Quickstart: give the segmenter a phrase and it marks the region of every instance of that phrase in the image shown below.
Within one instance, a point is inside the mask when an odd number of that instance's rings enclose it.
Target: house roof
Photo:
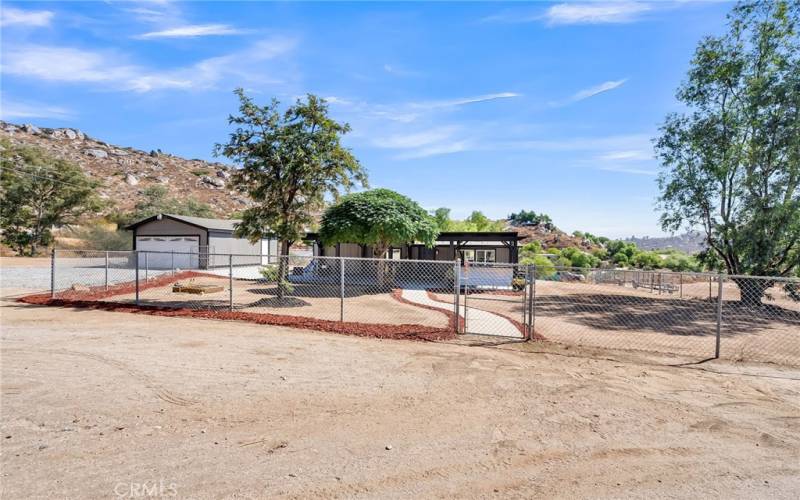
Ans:
[[[209,230],[232,232],[237,224],[242,221],[238,219],[218,219],[195,217],[171,214],[160,214],[146,218],[129,225],[124,229],[132,230],[139,226],[156,220],[169,219],[185,223],[197,227]]]
[[[464,231],[462,232],[440,232],[436,239],[437,242],[456,242],[460,241],[481,242],[508,242],[522,239],[516,231],[492,232],[476,232]],[[310,240],[319,240],[319,233],[308,232],[305,239]]]

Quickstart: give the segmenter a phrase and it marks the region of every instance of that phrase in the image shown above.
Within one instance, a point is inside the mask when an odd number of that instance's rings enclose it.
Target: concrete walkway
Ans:
[[[468,333],[475,334],[519,338],[523,338],[522,334],[516,326],[506,318],[497,314],[470,307],[466,310]],[[452,304],[448,304],[431,299],[425,290],[418,290],[402,289],[402,297],[406,300],[420,304],[445,310],[452,311],[454,306]],[[462,318],[464,313],[462,308]]]

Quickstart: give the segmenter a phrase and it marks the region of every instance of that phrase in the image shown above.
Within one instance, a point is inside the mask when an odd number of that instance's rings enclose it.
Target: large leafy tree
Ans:
[[[659,179],[663,229],[675,231],[685,225],[704,229],[708,247],[719,257],[728,273],[736,275],[788,276],[800,266],[800,82],[800,3],[787,1],[758,1],[739,3],[729,16],[729,30],[721,36],[705,37],[698,46],[686,82],[678,89],[677,98],[687,106],[687,112],[668,115],[656,143],[656,149],[664,167]],[[767,280],[745,278],[735,278],[742,293],[742,302],[760,304],[764,290],[774,284]]]
[[[0,156],[0,224],[3,242],[21,254],[34,255],[43,247],[53,242],[52,228],[75,224],[82,215],[99,210],[102,205],[95,192],[98,183],[88,178],[78,166],[64,160],[54,158],[39,148],[12,145],[3,141]]]
[[[366,172],[350,151],[341,144],[341,137],[350,131],[350,126],[330,119],[325,101],[311,94],[282,111],[279,102],[275,98],[266,106],[259,106],[240,89],[235,90],[240,102],[239,114],[230,116],[229,124],[236,126],[227,144],[218,144],[215,149],[216,154],[226,156],[241,166],[232,178],[234,187],[248,194],[256,204],[242,212],[242,221],[236,228],[236,234],[254,242],[273,234],[280,240],[280,255],[288,255],[290,248],[314,222],[314,215],[322,209],[327,196],[337,199],[342,191],[347,191],[357,184],[366,185]],[[281,259],[281,276],[285,276],[284,259]]]
[[[319,232],[321,240],[327,245],[342,243],[356,243],[372,246],[374,257],[383,258],[390,247],[418,241],[429,247],[434,245],[439,232],[437,221],[415,202],[407,197],[387,189],[375,189],[343,196],[337,204],[328,207],[323,215]]]

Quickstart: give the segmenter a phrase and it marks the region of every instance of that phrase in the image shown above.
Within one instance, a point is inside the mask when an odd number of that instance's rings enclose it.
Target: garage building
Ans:
[[[126,229],[132,231],[133,249],[159,253],[148,253],[146,257],[148,266],[153,269],[166,269],[170,268],[191,269],[228,266],[227,253],[239,256],[233,260],[236,266],[268,264],[270,257],[278,254],[278,244],[275,238],[266,238],[254,244],[247,240],[234,235],[234,228],[241,220],[203,218],[169,214],[159,214],[131,224]]]

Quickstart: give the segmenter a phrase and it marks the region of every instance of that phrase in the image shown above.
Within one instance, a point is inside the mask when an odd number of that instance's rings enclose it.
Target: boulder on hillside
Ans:
[[[41,133],[41,129],[31,124],[24,124],[22,128],[26,133],[33,134],[39,134]]]
[[[92,156],[96,158],[103,159],[108,157],[108,153],[106,151],[99,149],[87,149],[83,151],[87,155]]]
[[[134,175],[130,173],[126,175],[126,183],[129,185],[134,186],[139,184],[139,178]]]
[[[208,176],[203,176],[202,175],[201,180],[203,183],[214,187],[221,188],[225,186],[225,182],[221,179],[217,178],[213,178]]]

